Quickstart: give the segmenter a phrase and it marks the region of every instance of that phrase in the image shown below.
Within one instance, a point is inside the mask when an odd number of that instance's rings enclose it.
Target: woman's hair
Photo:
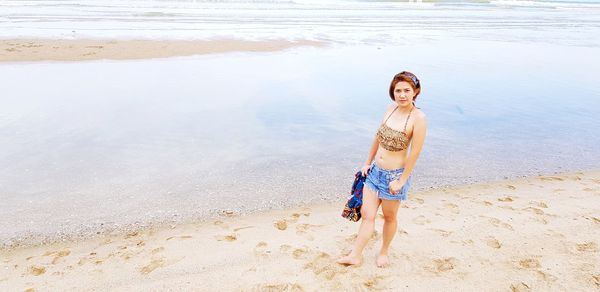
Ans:
[[[394,76],[391,82],[389,90],[389,94],[392,100],[396,100],[394,98],[394,90],[397,83],[403,81],[409,83],[413,89],[415,93],[414,100],[416,100],[417,96],[420,94],[421,88],[419,79],[412,73],[407,71],[402,71]]]

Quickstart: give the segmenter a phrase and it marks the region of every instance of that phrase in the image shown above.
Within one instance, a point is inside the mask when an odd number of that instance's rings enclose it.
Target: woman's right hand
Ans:
[[[363,176],[366,176],[367,175],[369,170],[371,166],[372,165],[365,165],[361,168],[361,172]]]

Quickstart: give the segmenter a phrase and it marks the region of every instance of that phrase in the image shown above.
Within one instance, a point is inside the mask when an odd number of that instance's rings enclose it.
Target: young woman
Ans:
[[[359,265],[362,261],[362,252],[373,232],[376,214],[381,203],[384,218],[383,233],[383,242],[376,260],[377,267],[383,267],[389,264],[388,252],[390,244],[397,230],[397,213],[401,201],[407,200],[407,193],[411,183],[411,173],[419,156],[425,140],[427,124],[425,114],[415,106],[415,101],[421,90],[420,81],[415,75],[404,70],[392,79],[389,90],[389,94],[394,103],[386,110],[381,124],[374,138],[367,160],[361,171],[363,175],[367,175],[363,192],[363,204],[361,208],[362,220],[356,241],[350,254],[341,258],[336,262],[346,265]]]

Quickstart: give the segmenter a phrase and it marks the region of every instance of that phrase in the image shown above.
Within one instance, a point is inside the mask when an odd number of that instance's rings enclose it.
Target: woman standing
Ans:
[[[383,267],[389,264],[388,252],[390,244],[397,230],[397,213],[401,201],[407,200],[407,193],[411,183],[411,173],[419,156],[425,140],[427,123],[425,114],[415,106],[415,101],[421,90],[420,81],[415,75],[404,70],[392,79],[389,90],[390,98],[395,102],[386,111],[383,119],[373,141],[367,160],[361,170],[362,174],[367,176],[363,193],[363,203],[361,209],[362,219],[357,238],[350,254],[339,259],[338,263],[346,265],[359,265],[362,261],[362,252],[373,232],[376,214],[380,204],[381,204],[385,222],[383,226],[383,242],[376,260],[377,267]]]

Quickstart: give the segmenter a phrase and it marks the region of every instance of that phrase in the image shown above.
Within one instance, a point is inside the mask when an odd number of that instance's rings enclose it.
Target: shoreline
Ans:
[[[207,222],[229,218],[241,218],[255,216],[271,212],[286,211],[307,207],[312,207],[324,205],[343,205],[346,199],[341,199],[337,202],[330,199],[315,199],[307,203],[299,204],[286,204],[277,208],[265,208],[245,210],[235,209],[220,209],[207,217],[187,216],[181,217],[177,216],[170,219],[143,221],[138,221],[126,223],[104,222],[98,223],[94,226],[86,225],[73,225],[66,229],[59,229],[46,233],[23,233],[5,238],[0,238],[0,251],[27,248],[32,248],[63,243],[74,243],[87,240],[155,230],[169,229],[179,226],[202,224]],[[409,195],[409,202],[413,193],[418,196],[423,193],[439,191],[443,192],[454,189],[480,187],[507,182],[513,182],[531,178],[575,175],[585,173],[600,173],[600,170],[593,170],[561,172],[551,174],[523,176],[499,180],[421,188],[416,191],[410,190]]]
[[[326,42],[310,41],[306,40],[302,41],[273,40],[261,41],[251,41],[230,39],[222,40],[195,40],[191,41],[173,40],[123,40],[81,39],[75,40],[53,39],[0,39],[0,63],[19,62],[62,61],[67,61],[71,62],[108,59],[113,60],[125,60],[161,58],[234,52],[273,52],[303,46],[321,47],[326,45]]]
[[[344,201],[303,206],[282,210],[274,210],[241,216],[228,216],[203,222],[151,228],[140,231],[44,245],[1,249],[0,286],[9,290],[39,288],[55,290],[82,289],[140,290],[165,289],[191,289],[198,287],[228,289],[286,289],[293,290],[342,289],[360,286],[366,289],[429,290],[444,287],[458,289],[468,287],[478,290],[546,291],[551,290],[596,289],[600,288],[600,244],[593,235],[600,231],[600,170],[536,176],[494,182],[433,189],[411,194],[408,201],[402,204],[398,214],[398,231],[392,245],[390,269],[375,268],[374,258],[381,242],[382,211],[376,219],[376,232],[365,251],[363,264],[358,267],[345,267],[335,264],[335,258],[349,251],[359,224],[343,219],[340,215]],[[227,281],[230,274],[242,275],[238,281]],[[481,277],[488,278],[488,283],[482,283]]]
[[[286,204],[273,208],[264,208],[244,210],[236,209],[218,209],[206,217],[190,216],[177,216],[172,219],[164,218],[154,218],[147,221],[123,222],[116,223],[112,220],[105,222],[98,222],[93,226],[87,224],[83,225],[69,225],[69,229],[57,229],[51,232],[43,233],[20,233],[10,237],[0,239],[0,251],[24,248],[32,248],[63,243],[75,243],[89,239],[102,238],[109,236],[121,235],[152,230],[170,229],[177,226],[200,224],[216,220],[221,220],[232,217],[237,218],[256,216],[270,212],[292,210],[300,208],[324,205],[343,205],[346,199],[337,200],[312,198],[308,203],[294,204]],[[444,191],[459,188],[481,187],[506,182],[511,182],[538,177],[566,176],[579,174],[600,172],[600,170],[586,170],[584,171],[575,171],[552,173],[551,174],[522,176],[499,180],[430,187],[414,188],[409,192],[409,201],[412,193],[417,195],[427,192]]]

